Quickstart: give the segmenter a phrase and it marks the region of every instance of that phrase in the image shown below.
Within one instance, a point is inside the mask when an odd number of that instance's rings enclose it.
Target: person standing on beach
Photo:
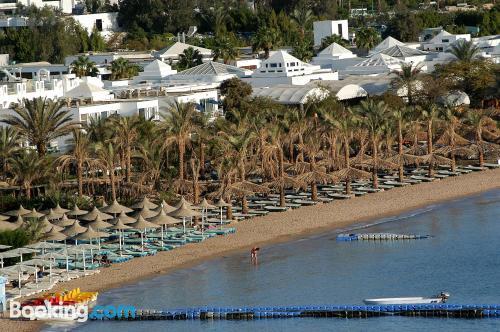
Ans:
[[[253,247],[251,250],[251,262],[253,265],[257,265],[258,261],[257,252],[261,249],[257,247]]]

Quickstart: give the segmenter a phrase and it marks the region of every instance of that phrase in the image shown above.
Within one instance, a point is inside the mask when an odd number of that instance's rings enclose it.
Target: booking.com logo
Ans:
[[[94,320],[105,320],[136,318],[136,308],[133,306],[115,306],[111,305],[105,306],[96,306],[89,312],[88,305],[84,304],[78,305],[53,305],[47,302],[42,305],[34,306],[26,305],[22,306],[21,303],[15,301],[11,301],[10,306],[10,318],[20,318],[32,320],[61,320],[85,322],[89,319]]]

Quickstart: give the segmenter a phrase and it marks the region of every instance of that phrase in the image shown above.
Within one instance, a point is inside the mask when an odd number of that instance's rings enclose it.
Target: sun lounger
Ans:
[[[488,168],[494,168],[492,169],[500,168],[500,164],[488,163],[484,163],[484,166]]]
[[[315,205],[318,203],[316,202],[311,200],[301,199],[296,199],[292,201],[293,203],[302,205],[307,206]]]
[[[338,193],[329,193],[328,196],[335,199],[348,199],[354,197],[354,195],[350,195]]]
[[[272,212],[282,212],[288,210],[288,207],[271,206],[265,206],[264,208],[269,211]]]

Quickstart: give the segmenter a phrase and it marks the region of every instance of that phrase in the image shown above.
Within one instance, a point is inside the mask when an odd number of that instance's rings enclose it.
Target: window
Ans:
[[[139,116],[145,119],[147,119],[146,114],[146,110],[145,108],[141,108],[137,111],[139,112]]]
[[[101,32],[103,29],[103,24],[102,19],[96,19],[96,24],[95,22],[96,28],[97,30]]]
[[[444,43],[448,43],[449,41],[449,39],[442,39],[443,44]]]
[[[342,24],[338,24],[338,33],[341,37],[342,35],[343,29],[342,28]]]
[[[290,67],[294,67],[295,66],[295,62],[293,62],[289,64]]]
[[[277,63],[271,63],[270,66],[272,68],[276,68],[277,67]]]
[[[80,121],[83,122],[87,122],[88,120],[88,115],[86,114],[81,114],[80,117]]]
[[[266,68],[268,68],[268,64],[266,62]]]

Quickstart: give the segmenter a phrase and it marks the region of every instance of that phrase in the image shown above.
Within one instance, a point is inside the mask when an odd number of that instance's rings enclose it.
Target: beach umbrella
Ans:
[[[60,232],[62,233],[68,237],[73,237],[77,235],[86,231],[86,228],[80,225],[81,224],[77,221],[76,221],[70,226],[69,226],[62,231]]]
[[[131,206],[131,208],[136,209],[144,209],[142,208],[150,209],[154,209],[158,206],[157,205],[153,203],[145,196],[142,200],[138,202]]]
[[[216,202],[215,206],[220,208],[220,222],[222,227],[223,217],[223,208],[225,207],[227,207],[225,208],[233,206],[229,203],[225,202],[223,198],[221,197],[217,203]]]
[[[109,234],[108,233],[95,231],[92,227],[93,226],[88,226],[86,230],[84,232],[80,233],[73,237],[76,240],[88,240],[92,241],[92,239],[98,239],[98,247],[100,250],[100,238],[109,236]]]
[[[34,208],[28,213],[23,215],[24,218],[27,218],[38,219],[44,216],[44,214],[40,212],[36,211]]]
[[[66,261],[66,272],[70,271],[69,270],[69,255],[65,249],[55,252],[51,252],[38,256],[42,259],[45,259],[54,261],[54,263],[56,259],[65,259]]]
[[[11,218],[9,216],[1,215],[0,216],[0,221],[7,221],[7,220]]]
[[[47,241],[62,241],[66,240],[67,236],[61,232],[59,231],[54,227],[52,227],[49,232],[48,232],[43,235],[43,239]]]
[[[106,213],[110,214],[114,214],[114,215],[122,213],[122,212],[127,213],[133,212],[133,209],[131,209],[118,203],[116,199],[115,199],[112,204],[104,207],[100,209],[100,211]]]
[[[140,215],[141,216],[146,219],[152,218],[159,214],[158,213],[157,211],[151,210],[147,208],[141,208],[143,209],[139,210],[132,215],[133,217],[137,219]]]
[[[22,216],[26,214],[30,213],[30,210],[25,209],[21,204],[19,208],[20,209],[9,211],[5,213],[6,215],[15,217]]]
[[[144,236],[143,236],[147,228],[148,229],[152,229],[161,227],[162,226],[153,223],[146,220],[141,216],[139,216],[136,222],[128,225],[133,229],[135,229],[141,231],[141,249],[143,252],[144,248]]]
[[[182,205],[186,205],[184,206],[191,208],[192,206],[192,204],[187,201],[182,195],[181,198],[176,204],[174,207],[177,209],[181,207]]]
[[[85,210],[81,210],[75,203],[75,205],[72,210],[67,212],[66,214],[69,216],[79,216],[84,215],[88,213],[89,212]]]
[[[94,207],[93,210],[86,214],[79,217],[80,220],[88,221],[92,221],[96,219],[98,215],[102,220],[106,220],[113,219],[113,216],[110,215],[106,213],[102,212],[97,209],[97,207]]]
[[[32,273],[36,275],[37,270],[35,267],[23,265],[24,264],[18,264],[6,268],[2,268],[2,270],[0,270],[0,274],[5,274],[18,277],[18,287],[20,290],[21,286],[21,275],[26,272],[30,274]]]
[[[206,215],[208,211],[208,209],[212,209],[217,208],[213,205],[209,204],[205,197],[200,204],[196,205],[196,207],[201,209],[202,211],[202,225],[201,230],[203,235],[204,229],[204,219],[206,218],[205,214]]]
[[[0,250],[3,250],[11,248],[11,246],[7,245],[0,244]]]
[[[71,225],[77,220],[75,219],[70,219],[65,215],[67,214],[63,214],[61,219],[53,221],[52,224],[62,227],[66,227]]]
[[[170,205],[164,200],[161,201],[160,206],[155,209],[155,212],[160,212],[160,208],[161,209],[167,214],[177,209],[175,207]]]
[[[126,215],[123,211],[122,213],[119,214],[119,216],[111,220],[111,223],[114,224],[115,224],[119,221],[120,221],[124,224],[128,224],[133,223],[137,220],[136,219]]]
[[[35,253],[38,251],[37,250],[26,248],[17,248],[15,249],[9,250],[1,253],[4,258],[9,258],[20,257],[20,260],[22,263],[23,259],[23,254],[28,254]]]
[[[117,230],[119,234],[119,242],[120,256],[122,252],[122,242],[121,238],[122,232],[120,232],[127,229],[131,229],[133,228],[123,223],[124,222],[120,219],[118,219],[116,223],[109,228],[109,229],[113,230]]]
[[[59,213],[56,213],[53,209],[49,209],[49,210],[45,215],[45,216],[49,221],[53,220],[57,220],[62,218],[63,214]]]
[[[18,228],[20,227],[16,224],[17,223],[7,221],[0,221],[0,231],[3,231],[14,230]]]
[[[150,219],[149,221],[153,223],[161,226],[161,234],[162,248],[163,246],[163,242],[164,236],[163,232],[167,225],[177,224],[181,221],[171,216],[167,215],[163,209],[161,209],[159,214],[156,216]]]
[[[26,245],[25,248],[35,249],[36,250],[55,249],[59,249],[65,246],[63,245],[65,244],[60,244],[44,242],[37,242],[37,243]]]
[[[54,213],[63,215],[64,214],[68,213],[71,210],[63,208],[62,208],[58,202],[56,206],[56,207],[53,209]]]
[[[100,216],[97,216],[95,220],[87,224],[87,226],[92,226],[93,229],[106,229],[111,227],[113,225],[109,223],[102,220]]]
[[[48,266],[49,268],[49,281],[53,280],[52,279],[52,266],[53,262],[49,260],[45,260],[37,258],[33,258],[35,259],[26,260],[28,261],[23,262],[23,265],[30,266],[39,267],[43,267]],[[38,276],[39,275],[35,274],[35,283],[38,283]]]
[[[62,231],[64,228],[57,225],[51,223],[48,219],[44,217],[40,222],[43,226],[44,227],[43,230],[45,233],[50,231],[53,227],[54,229],[55,227],[56,231]]]
[[[185,202],[179,206],[176,210],[168,214],[171,216],[177,218],[182,218],[183,223],[183,227],[184,237],[186,234],[186,226],[185,221],[186,223],[186,218],[191,218],[201,216],[199,212],[192,210]]]

